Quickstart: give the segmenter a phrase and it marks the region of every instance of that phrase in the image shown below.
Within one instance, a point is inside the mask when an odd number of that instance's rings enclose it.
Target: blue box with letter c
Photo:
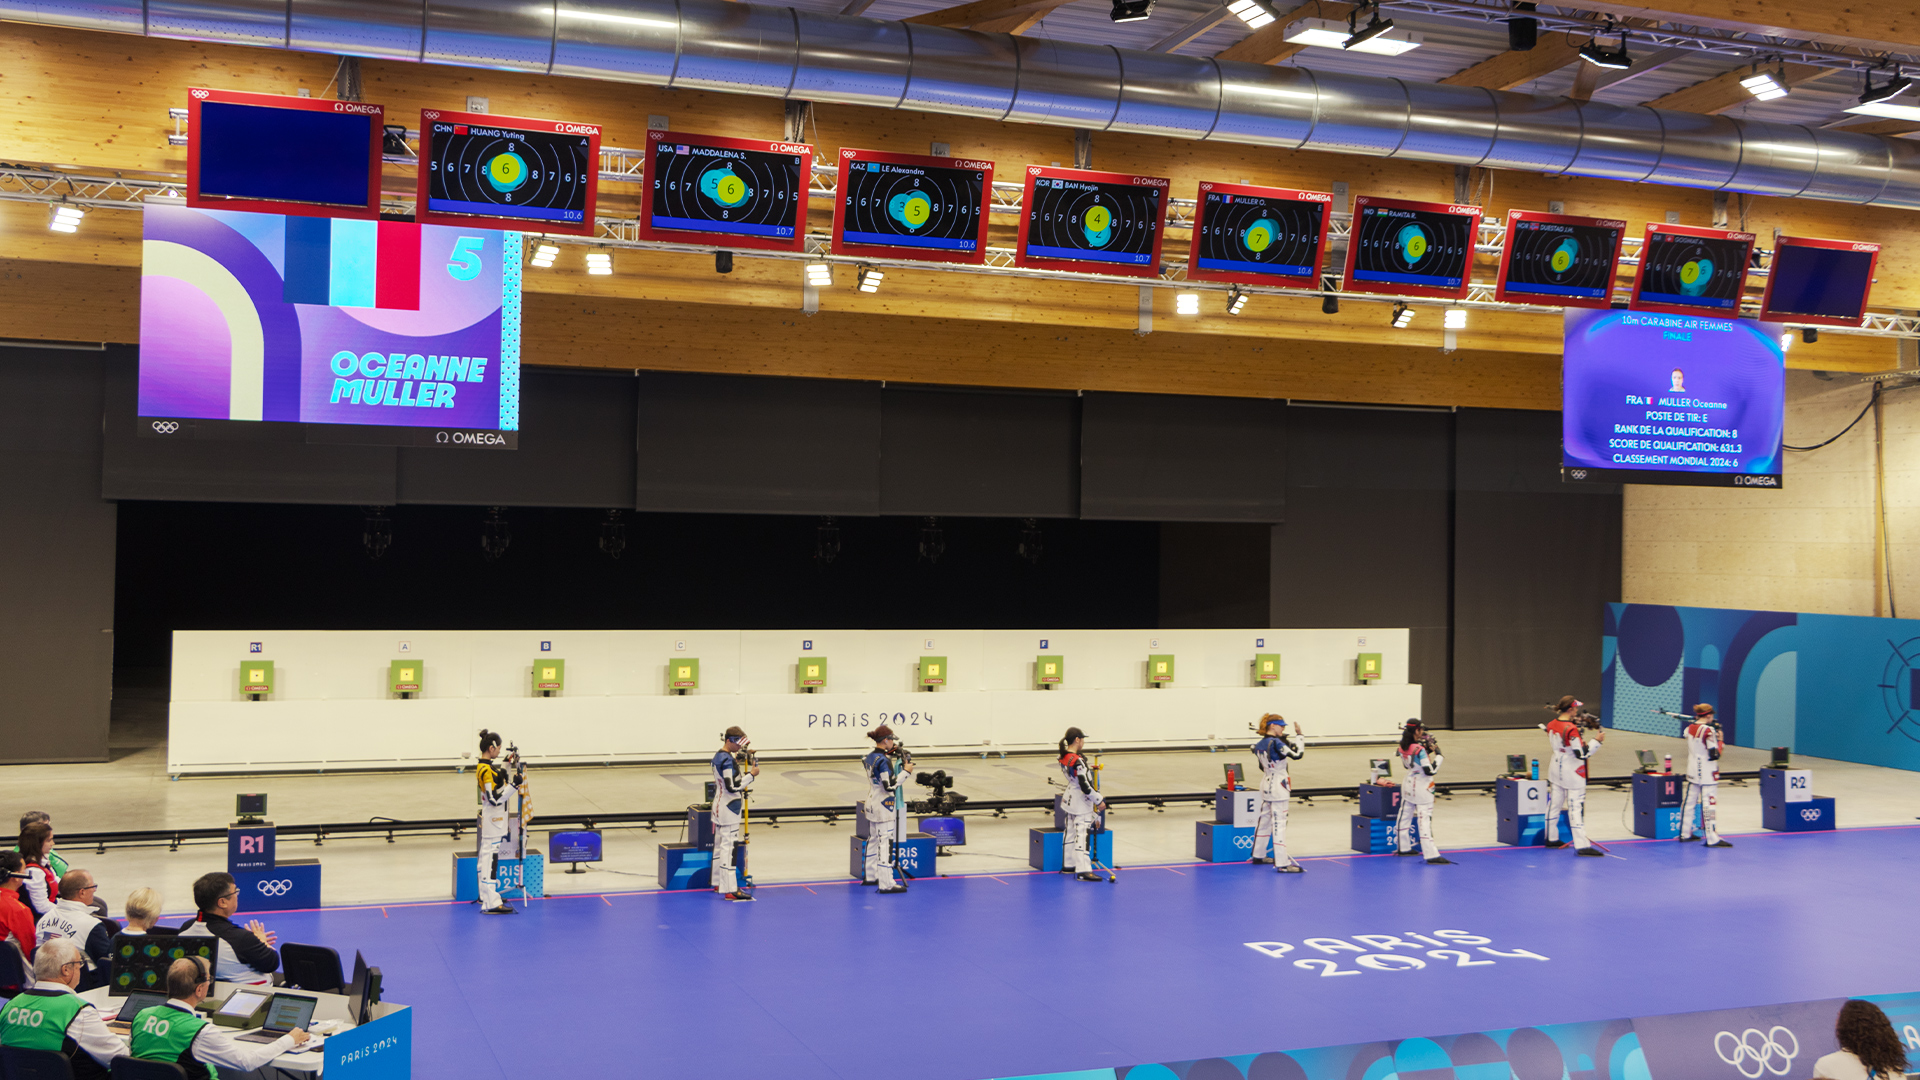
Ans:
[[[1197,821],[1196,825],[1195,856],[1202,860],[1213,862],[1243,861],[1251,857],[1256,828],[1238,827],[1219,822]]]
[[[1064,832],[1060,829],[1029,829],[1029,865],[1035,869],[1045,871],[1058,871],[1064,869]],[[1090,833],[1091,854],[1095,860],[1107,867],[1112,867],[1112,830],[1103,830],[1096,833]]]

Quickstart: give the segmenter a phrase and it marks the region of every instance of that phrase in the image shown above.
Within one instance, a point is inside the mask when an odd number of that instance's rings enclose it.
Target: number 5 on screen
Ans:
[[[452,278],[458,281],[470,281],[475,279],[482,270],[480,251],[484,244],[484,239],[479,237],[460,237],[456,241],[450,254],[447,271]]]

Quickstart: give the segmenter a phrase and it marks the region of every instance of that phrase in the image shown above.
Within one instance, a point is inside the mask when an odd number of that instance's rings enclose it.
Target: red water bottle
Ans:
[[[1671,775],[1673,771],[1672,764],[1673,762],[1672,755],[1669,753],[1664,756],[1664,774]]]

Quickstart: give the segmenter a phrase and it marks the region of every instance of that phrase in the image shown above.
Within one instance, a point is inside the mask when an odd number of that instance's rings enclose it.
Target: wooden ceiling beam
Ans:
[[[1753,100],[1753,95],[1740,82],[1756,73],[1753,65],[1745,65],[1644,103],[1651,107],[1686,112],[1717,114]],[[1777,67],[1788,89],[1840,73],[1841,69],[1785,62]],[[1774,71],[1776,66],[1768,65],[1761,70]]]
[[[1536,43],[1534,48],[1524,51],[1510,50],[1484,60],[1440,81],[1444,85],[1480,87],[1495,90],[1510,90],[1552,73],[1580,60],[1579,52],[1585,41],[1568,42],[1566,34],[1552,34]]]
[[[984,32],[1020,33],[1070,0],[973,0],[971,2],[940,9],[908,18],[904,22],[933,26],[970,28]]]
[[[1285,34],[1296,23],[1309,18],[1346,20],[1358,5],[1332,0],[1309,0],[1300,6],[1280,15],[1276,21],[1254,32],[1234,45],[1216,54],[1215,59],[1262,64],[1276,64],[1295,55],[1309,46],[1285,41]]]

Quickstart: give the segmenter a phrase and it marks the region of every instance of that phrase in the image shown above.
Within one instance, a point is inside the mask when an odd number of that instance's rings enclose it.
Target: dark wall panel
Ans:
[[[1090,519],[1209,522],[1275,522],[1285,519],[1286,407],[1281,401],[1188,396],[1105,393],[1083,394],[1081,458],[1081,516]]]
[[[1160,525],[1160,628],[1269,627],[1271,551],[1274,526],[1256,523],[1167,523]]]
[[[0,541],[0,685],[6,686],[7,704],[0,711],[0,753],[8,763],[101,761],[107,758],[112,681],[116,507],[100,497],[103,370],[107,354],[65,350],[0,348],[0,489],[6,517]]]
[[[107,499],[182,500],[324,504],[391,504],[395,496],[395,449],[391,447],[307,444],[299,427],[276,427],[237,433],[247,437],[233,441],[202,439],[172,441],[137,436],[137,352],[130,348],[109,357],[106,374],[103,469],[98,490]]]
[[[1455,630],[1454,723],[1461,728],[1525,727],[1547,718],[1541,704],[1568,692],[1597,702],[1603,604],[1620,599],[1622,499],[1618,485],[1571,485],[1559,481],[1560,413],[1473,409],[1457,413],[1454,624]]]
[[[887,386],[883,392],[879,506],[882,514],[1067,518],[1078,512],[1079,399],[1071,393],[1017,393],[962,389]]]
[[[1271,584],[1272,626],[1297,628],[1408,627],[1410,631],[1410,681],[1422,685],[1422,715],[1430,724],[1447,724],[1451,710],[1452,465],[1453,415],[1442,412],[1291,407],[1288,411],[1288,519],[1273,529]]]
[[[620,508],[632,506],[635,488],[636,379],[629,375],[527,368],[522,374],[521,430],[517,450],[500,451],[405,448],[398,451],[397,499],[399,503]]]
[[[637,484],[635,507],[649,511],[873,515],[880,513],[879,488],[881,385],[867,382],[648,372],[638,377]]]

